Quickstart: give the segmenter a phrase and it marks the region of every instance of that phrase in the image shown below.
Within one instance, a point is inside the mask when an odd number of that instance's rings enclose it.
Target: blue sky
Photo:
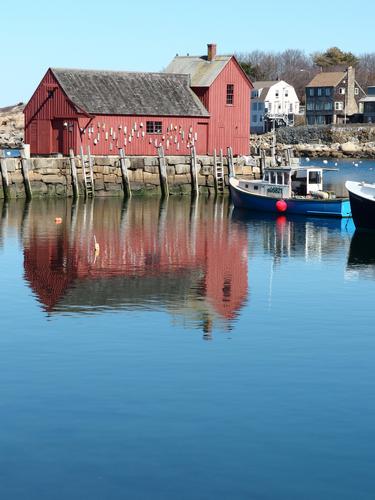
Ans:
[[[126,0],[65,0],[61,2],[46,0],[20,0],[9,3],[10,7],[0,13],[2,60],[0,72],[0,107],[28,100],[49,66],[126,70],[133,71],[158,71],[163,69],[175,54],[205,54],[207,42],[217,42],[219,53],[247,52],[256,49],[279,51],[288,48],[300,48],[309,53],[318,50],[322,50],[335,45],[358,54],[375,51],[375,39],[373,24],[375,16],[375,0],[363,0],[359,3],[334,0],[328,1],[319,0],[304,2],[295,0],[258,2],[241,0],[190,0],[186,2],[174,0],[160,2],[149,0],[130,1]]]

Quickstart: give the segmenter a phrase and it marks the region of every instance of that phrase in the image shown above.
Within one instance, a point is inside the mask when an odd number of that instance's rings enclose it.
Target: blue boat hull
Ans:
[[[328,200],[306,199],[290,199],[284,199],[286,206],[285,214],[296,214],[310,216],[323,216],[343,218],[351,216],[351,211],[349,199],[336,199]],[[235,207],[258,211],[274,213],[280,213],[276,205],[278,199],[249,193],[237,188],[230,183],[230,190],[233,203]]]

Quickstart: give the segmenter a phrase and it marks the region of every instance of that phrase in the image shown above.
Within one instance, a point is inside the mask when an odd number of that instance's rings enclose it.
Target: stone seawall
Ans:
[[[33,197],[49,197],[56,196],[65,197],[73,195],[71,167],[69,158],[32,158],[27,161],[28,173]],[[159,157],[127,157],[125,161],[127,167],[131,190],[133,194],[160,193],[159,164]],[[123,184],[119,157],[93,157],[93,167],[95,196],[123,196]],[[169,189],[171,194],[186,194],[191,193],[191,175],[190,156],[175,156],[166,158]],[[20,158],[8,158],[2,161],[6,166],[10,198],[26,197],[25,184]],[[199,156],[197,159],[199,188],[201,192],[214,192],[213,157],[205,156]],[[234,166],[236,175],[252,176],[259,171],[256,167],[245,166],[242,162],[235,160]],[[84,195],[84,189],[81,160],[76,156],[76,162],[80,195]],[[224,160],[225,186],[228,186],[228,169],[226,157]],[[4,190],[0,176],[0,198],[4,198]]]

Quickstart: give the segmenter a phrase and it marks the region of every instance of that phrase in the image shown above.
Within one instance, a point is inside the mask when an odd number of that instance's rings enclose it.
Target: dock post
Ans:
[[[26,197],[27,201],[32,199],[32,193],[30,181],[29,176],[29,159],[26,158],[25,153],[23,149],[20,150],[21,158],[21,166],[24,183]]]
[[[163,197],[167,197],[169,196],[169,192],[167,176],[166,161],[165,159],[163,146],[159,146],[158,148],[159,162],[159,173],[161,192]]]
[[[73,199],[75,200],[77,199],[79,195],[79,191],[77,174],[77,170],[76,166],[74,153],[72,149],[71,148],[69,152],[70,158],[70,162],[72,181],[73,195]]]
[[[5,201],[6,200],[10,199],[10,194],[9,181],[6,160],[4,156],[4,152],[0,149],[0,166],[2,182],[4,197]]]
[[[196,150],[195,146],[192,146],[191,149],[191,159],[190,157],[191,163],[191,176],[192,194],[197,195],[199,194],[199,187],[198,172],[198,168],[196,154]]]
[[[129,198],[132,196],[129,179],[128,172],[126,165],[124,149],[120,148],[119,149],[120,164],[121,170],[122,178],[124,193],[125,198]]]
[[[287,166],[291,164],[291,157],[290,150],[288,147],[285,151],[285,162]]]
[[[266,166],[266,154],[264,149],[261,149],[260,152],[260,176],[263,177],[264,170]]]
[[[227,150],[228,169],[228,173],[229,177],[235,177],[234,163],[233,158],[233,151],[231,147],[228,147]]]

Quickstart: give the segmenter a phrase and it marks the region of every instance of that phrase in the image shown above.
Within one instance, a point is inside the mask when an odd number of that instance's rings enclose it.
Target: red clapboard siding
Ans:
[[[52,120],[57,118],[62,119],[75,119],[77,116],[77,111],[61,89],[52,73],[49,69],[26,106],[24,111],[25,119],[25,142],[30,144],[30,149],[32,154],[49,154],[59,152],[67,154],[67,151],[58,151],[55,144],[52,124]],[[69,142],[75,146],[76,140],[76,130],[72,130],[73,137]]]
[[[79,118],[80,136],[79,143],[85,148],[89,145],[92,153],[98,155],[117,154],[120,147],[125,149],[127,155],[157,155],[157,147],[162,144],[166,154],[173,155],[186,154],[190,153],[189,141],[194,139],[195,144],[198,154],[206,154],[207,145],[207,126],[209,119],[205,118],[138,116],[98,115],[91,120],[86,117]],[[162,134],[148,134],[146,128],[147,121],[162,121]],[[206,127],[201,127],[202,122]]]
[[[234,155],[242,154],[249,155],[250,125],[250,94],[252,85],[245,75],[233,56],[228,63],[210,87],[209,92],[209,105],[208,110],[210,114],[209,147],[210,153],[221,148],[225,151],[227,146],[232,146]],[[234,84],[234,101],[233,105],[226,105],[227,88],[227,84]]]

